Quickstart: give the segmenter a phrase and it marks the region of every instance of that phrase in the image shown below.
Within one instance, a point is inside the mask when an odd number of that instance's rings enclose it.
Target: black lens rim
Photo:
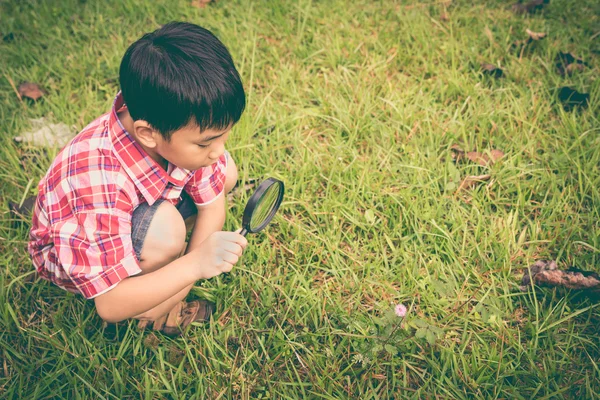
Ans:
[[[281,205],[284,195],[285,187],[283,182],[274,178],[268,178],[261,183],[248,201],[244,211],[242,225],[249,233],[257,233],[266,227],[272,219]],[[264,222],[255,229],[251,229],[250,223],[254,211],[258,203],[267,190],[273,185],[279,185],[280,188],[277,199],[274,206],[268,216],[266,217]]]

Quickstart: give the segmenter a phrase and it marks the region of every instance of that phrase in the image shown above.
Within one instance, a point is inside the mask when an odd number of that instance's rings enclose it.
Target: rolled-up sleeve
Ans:
[[[124,279],[141,272],[138,261],[135,256],[131,239],[131,216],[124,213],[114,211],[110,213],[87,212],[75,214],[71,217],[55,225],[54,230],[54,240],[56,253],[64,272],[76,288],[88,299],[95,297],[108,291]]]
[[[226,152],[213,165],[196,170],[192,177],[186,184],[184,188],[193,200],[196,205],[202,206],[211,203],[221,195],[224,191],[228,158],[228,153]]]
[[[131,238],[131,216],[135,205],[131,200],[135,192],[132,184],[127,184],[118,174],[118,170],[111,173],[93,174],[76,179],[62,181],[61,190],[48,191],[46,198],[50,212],[44,215],[47,220],[49,241],[53,245],[36,251],[45,253],[42,264],[37,266],[41,276],[52,281],[59,286],[67,290],[80,293],[89,300],[113,288],[123,279],[141,272],[139,261],[135,255]]]

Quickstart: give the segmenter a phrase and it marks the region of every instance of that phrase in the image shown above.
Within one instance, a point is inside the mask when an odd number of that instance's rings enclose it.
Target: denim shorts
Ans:
[[[132,215],[132,225],[131,234],[133,246],[136,255],[139,261],[141,258],[141,254],[146,236],[151,222],[157,209],[164,200],[163,199],[159,199],[151,206],[146,203],[140,204],[134,211]],[[197,214],[197,208],[190,196],[183,190],[181,201],[175,206],[184,220],[196,214]]]

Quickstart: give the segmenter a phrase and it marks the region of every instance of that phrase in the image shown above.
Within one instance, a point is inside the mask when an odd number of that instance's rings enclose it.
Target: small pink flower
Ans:
[[[406,306],[401,303],[396,305],[394,310],[396,315],[399,317],[403,317],[406,315],[407,311],[407,310]]]

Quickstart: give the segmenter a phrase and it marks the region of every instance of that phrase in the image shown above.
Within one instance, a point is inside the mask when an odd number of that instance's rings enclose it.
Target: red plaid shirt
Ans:
[[[138,260],[133,249],[131,237],[131,217],[134,210],[140,203],[146,202],[151,206],[157,199],[164,199],[174,204],[178,203],[183,189],[187,192],[197,204],[207,204],[217,198],[224,189],[227,160],[225,154],[213,165],[194,171],[185,170],[169,164],[167,172],[162,168],[140,147],[123,127],[117,116],[117,111],[124,106],[122,96],[118,93],[111,111],[95,120],[81,132],[60,152],[39,184],[28,248],[35,266],[40,276],[71,292],[83,294],[87,298],[92,298],[108,291],[125,278],[141,272]]]

